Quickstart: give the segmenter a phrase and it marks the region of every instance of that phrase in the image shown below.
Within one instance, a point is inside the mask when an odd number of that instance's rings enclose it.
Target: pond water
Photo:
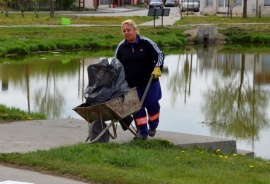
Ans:
[[[166,54],[164,73],[160,79],[164,96],[161,101],[161,113],[159,130],[229,138],[236,140],[238,149],[254,151],[256,156],[269,159],[270,155],[270,124],[269,120],[270,112],[269,102],[270,90],[270,49],[264,49],[254,52],[225,51],[216,47],[189,47],[185,51],[176,49],[173,53]],[[51,119],[77,118],[83,119],[71,109],[85,102],[83,94],[88,82],[87,67],[105,57],[113,57],[113,51],[93,55],[84,53],[93,53],[93,51],[85,52],[39,54],[22,58],[4,58],[0,60],[0,104],[4,104],[10,107],[16,107],[29,112],[43,112]]]

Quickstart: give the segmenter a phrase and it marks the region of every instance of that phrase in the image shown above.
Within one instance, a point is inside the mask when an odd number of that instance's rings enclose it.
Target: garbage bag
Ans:
[[[124,131],[128,129],[128,128],[131,124],[133,120],[133,116],[131,115],[128,116],[120,120],[119,121],[119,122],[121,126]]]
[[[90,65],[89,65],[87,69],[88,75],[88,80],[89,82],[84,92],[84,96],[86,100],[86,106],[89,106],[97,104],[102,103],[120,96],[129,91],[130,89],[126,80],[125,79],[125,75],[124,68],[120,61],[116,58],[113,58],[110,64],[108,58],[100,60],[98,63]]]

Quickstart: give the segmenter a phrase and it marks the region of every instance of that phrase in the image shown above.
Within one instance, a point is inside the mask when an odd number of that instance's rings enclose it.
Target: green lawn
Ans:
[[[140,141],[132,141],[124,144],[108,143],[84,144],[55,148],[48,151],[39,151],[21,154],[20,153],[0,154],[0,163],[18,167],[27,168],[41,172],[54,174],[73,178],[79,180],[89,182],[127,184],[155,184],[159,183],[196,184],[204,184],[208,183],[219,184],[230,184],[234,183],[241,184],[269,184],[270,178],[270,161],[257,158],[253,159],[247,157],[243,155],[228,155],[222,154],[219,150],[213,151],[208,151],[200,149],[193,149],[183,150],[176,146],[165,140],[142,140]]]

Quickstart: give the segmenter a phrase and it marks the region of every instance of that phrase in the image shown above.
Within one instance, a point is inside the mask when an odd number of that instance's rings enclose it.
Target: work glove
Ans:
[[[160,77],[161,75],[161,71],[160,67],[155,67],[152,73],[152,76],[153,74],[155,79]]]

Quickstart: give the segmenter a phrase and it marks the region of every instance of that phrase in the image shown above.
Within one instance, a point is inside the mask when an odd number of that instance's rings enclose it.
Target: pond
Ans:
[[[226,51],[218,47],[188,47],[185,51],[177,49],[165,55],[165,65],[163,74],[160,79],[164,96],[161,101],[161,113],[159,130],[229,138],[236,140],[238,149],[254,151],[256,156],[270,159],[270,149],[269,145],[270,139],[269,119],[270,111],[269,103],[270,89],[270,49],[262,49],[256,52],[240,51]],[[58,52],[13,58],[4,58],[0,60],[0,82],[1,86],[0,95],[0,103],[12,107],[16,107],[29,112],[43,112],[51,119],[77,118],[83,119],[71,109],[85,102],[83,94],[88,82],[87,67],[105,57],[113,57],[113,51],[98,53],[91,51],[81,52]]]

